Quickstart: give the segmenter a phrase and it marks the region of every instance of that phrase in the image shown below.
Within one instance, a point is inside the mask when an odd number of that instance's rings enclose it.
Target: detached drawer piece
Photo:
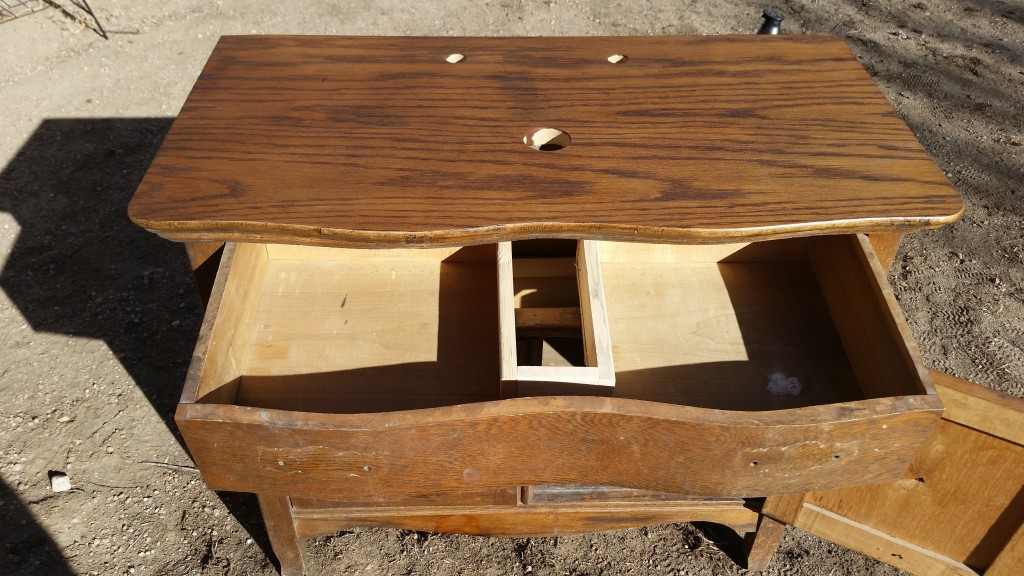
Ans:
[[[860,235],[713,246],[665,246],[596,242],[572,243],[578,256],[565,258],[557,241],[553,258],[529,253],[544,244],[524,245],[522,283],[515,280],[516,248],[508,245],[408,250],[357,250],[252,244],[229,245],[177,420],[210,487],[335,500],[341,495],[361,502],[435,495],[451,500],[515,486],[579,483],[718,497],[779,494],[892,480],[902,474],[942,412],[867,240]],[[500,399],[503,375],[499,304],[519,286],[520,311],[529,294],[548,298],[553,308],[571,308],[573,293],[606,294],[607,318],[607,340],[616,371],[614,385],[589,384],[616,397],[552,395],[541,388],[534,398]],[[604,323],[579,300],[583,325]],[[508,281],[505,259],[513,255],[512,292],[501,292]]]

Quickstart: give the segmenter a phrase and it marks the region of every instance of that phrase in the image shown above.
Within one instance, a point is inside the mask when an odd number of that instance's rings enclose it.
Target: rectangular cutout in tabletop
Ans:
[[[498,399],[497,318],[494,246],[434,249],[372,251],[239,243],[236,247],[198,392],[200,401],[314,412],[351,413],[404,410]]]
[[[616,373],[615,396],[719,409],[764,410],[795,408],[864,399],[932,393],[916,357],[917,351],[868,243],[864,236],[834,236],[743,244],[704,246],[671,246],[601,242],[599,247]]]

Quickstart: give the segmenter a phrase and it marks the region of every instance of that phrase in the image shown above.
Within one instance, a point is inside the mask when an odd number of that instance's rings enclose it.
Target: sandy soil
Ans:
[[[754,32],[762,5],[754,2],[498,0],[304,2],[180,0],[145,2],[91,0],[111,39],[52,8],[0,25],[0,514],[0,574],[275,574],[254,499],[247,495],[212,493],[199,479],[171,419],[201,317],[182,248],[132,226],[124,207],[219,35],[237,33],[476,35],[714,34]],[[834,0],[789,0],[782,4],[785,32],[827,34],[843,37],[966,200],[966,213],[957,224],[904,239],[890,279],[928,364],[1016,395],[1024,395],[1024,141],[1024,3],[992,1],[869,2]],[[711,542],[726,537],[680,525],[556,539],[498,540],[361,529],[311,543],[310,574],[535,574],[542,575],[739,573],[739,569]],[[791,528],[769,570],[773,574],[896,574],[895,570]],[[48,473],[67,472],[74,489],[51,493]],[[72,15],[82,15],[69,0],[56,0]]]

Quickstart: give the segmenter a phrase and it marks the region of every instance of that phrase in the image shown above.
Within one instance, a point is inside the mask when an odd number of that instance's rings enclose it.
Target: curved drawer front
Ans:
[[[598,270],[607,309],[580,305],[582,314],[603,313],[615,371],[611,397],[563,396],[565,386],[533,385],[530,397],[502,399],[502,355],[500,351],[497,246],[379,251],[248,244],[228,245],[176,419],[207,482],[212,488],[381,503],[422,495],[469,495],[521,485],[597,484],[709,497],[753,497],[888,481],[899,477],[937,422],[942,410],[868,241],[864,236],[838,236],[719,246],[669,246],[599,243],[579,252],[583,269]]]

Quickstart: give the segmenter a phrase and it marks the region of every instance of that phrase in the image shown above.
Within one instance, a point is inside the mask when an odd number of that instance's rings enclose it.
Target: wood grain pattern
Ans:
[[[497,489],[512,485],[587,483],[714,497],[738,497],[799,492],[817,488],[884,482],[898,478],[933,428],[941,409],[936,397],[916,396],[871,400],[772,412],[727,412],[612,398],[584,397],[523,398],[410,411],[373,414],[318,414],[211,404],[180,404],[176,419],[207,484],[213,489],[255,492],[286,492],[293,496],[336,499],[338,494],[377,501],[407,495]]]
[[[945,407],[945,419],[1006,440],[1024,447],[1024,399],[1011,396],[947,374],[931,370],[931,375]]]
[[[884,270],[888,270],[892,265],[902,237],[902,235],[897,233],[892,234],[876,233],[869,236],[870,242]]]
[[[817,238],[811,256],[811,262],[817,280],[863,394],[868,398],[907,394],[935,394],[929,374],[922,361],[916,343],[886,278],[885,273],[865,235],[842,235]]]
[[[584,348],[587,365],[598,368],[598,384],[602,386],[615,386],[615,374],[606,301],[597,242],[583,240],[578,243],[576,262],[577,277],[583,332]]]
[[[363,412],[416,408],[498,399],[497,313],[494,246],[465,249],[435,249],[371,251],[250,244],[232,245],[230,273],[223,267],[223,296],[217,295],[203,324],[210,336],[202,338],[197,353],[206,364],[191,373],[197,400],[306,411]]]
[[[747,569],[751,571],[761,571],[767,568],[785,533],[785,525],[767,516],[761,516],[758,521],[757,529],[746,538],[745,549],[747,560]]]
[[[874,558],[915,574],[926,576],[977,576],[975,571],[963,564],[912,542],[900,539],[879,530],[872,526],[859,523],[812,504],[805,504],[796,525],[807,531]],[[911,511],[905,511],[905,515],[912,515]]]
[[[985,573],[990,566],[1004,571],[1015,554],[1021,554],[1024,520],[1024,448],[1016,436],[1024,423],[1023,401],[932,370],[932,376],[941,398],[953,401],[935,431],[900,480],[893,483],[808,493],[797,517],[784,519],[796,526],[899,567],[921,574]],[[999,435],[1003,432],[1010,432],[1010,439]]]
[[[297,533],[293,515],[293,510],[289,497],[275,494],[258,494],[259,503],[273,551],[279,561],[281,576],[302,576],[304,572],[305,538]]]
[[[740,527],[754,525],[757,514],[733,502],[691,501],[687,502],[629,503],[594,503],[562,505],[452,507],[440,510],[434,507],[380,508],[297,509],[294,513],[296,529],[300,537],[308,538],[330,534],[344,528],[359,527],[379,527],[497,537],[550,537],[680,522],[705,521]]]
[[[754,36],[563,38],[384,38],[228,36],[220,40],[131,203],[129,213],[137,223],[168,238],[185,241],[248,241],[360,246],[465,245],[535,237],[632,240],[639,242],[704,243],[844,232],[905,232],[952,222],[962,211],[961,200],[839,37],[789,36],[765,41]],[[572,144],[559,151],[540,152],[523,144],[524,135],[546,126],[569,132]],[[612,53],[628,54],[629,62],[612,65],[605,59]],[[451,51],[467,57],[454,66],[444,60]]]
[[[985,572],[985,576],[1018,576],[1021,569],[1024,565],[1024,524],[1021,525]]]
[[[708,247],[599,242],[616,376],[615,395],[621,397],[736,410],[780,409],[873,397],[934,393],[919,362],[916,348],[878,263],[870,258],[871,247],[862,236],[849,235]],[[802,387],[795,394],[773,393],[767,385],[773,373],[796,378]]]

